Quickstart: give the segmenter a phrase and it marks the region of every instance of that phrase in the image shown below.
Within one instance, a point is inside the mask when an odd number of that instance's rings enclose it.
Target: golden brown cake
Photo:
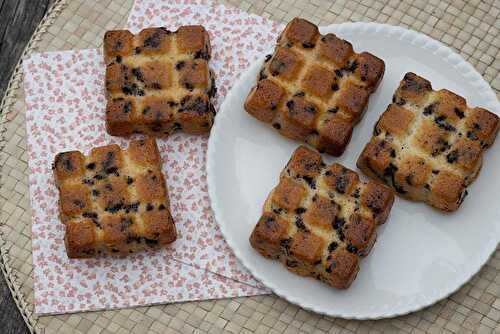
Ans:
[[[284,264],[288,270],[303,276],[311,276],[337,288],[348,288],[355,278],[359,268],[359,258],[368,254],[376,239],[376,227],[386,221],[394,201],[394,193],[392,189],[376,181],[362,182],[356,173],[339,164],[325,165],[319,153],[301,145],[294,153],[280,176],[279,184],[272,190],[265,202],[262,215],[250,237],[250,244],[265,257],[278,260]]]
[[[213,74],[209,69],[208,63],[211,53],[211,48],[208,32],[201,26],[182,26],[175,33],[163,28],[148,28],[135,35],[126,30],[108,31],[104,37],[104,57],[106,65],[106,80],[105,84],[107,100],[106,115],[106,126],[109,134],[117,136],[127,136],[137,132],[157,137],[168,136],[174,129],[196,134],[210,131],[215,115],[215,110],[211,101],[216,92]]]
[[[251,115],[259,120],[270,124],[284,136],[301,141],[305,141],[319,150],[337,156],[342,154],[350,140],[353,127],[360,119],[367,105],[370,94],[375,91],[384,74],[385,65],[382,60],[367,52],[356,53],[350,43],[332,34],[320,35],[317,26],[303,19],[294,18],[286,27],[278,39],[274,54],[266,57],[265,63],[259,74],[257,84],[250,92],[245,103],[245,110]]]
[[[399,195],[409,199],[425,202],[432,206],[445,211],[454,211],[459,207],[467,193],[466,188],[477,176],[481,168],[483,152],[494,142],[499,126],[498,116],[482,108],[476,107],[468,107],[464,98],[446,89],[434,91],[429,81],[413,73],[406,73],[393,97],[393,102],[381,116],[375,126],[373,136],[358,159],[357,165],[366,175],[381,180],[395,189]]]
[[[176,229],[170,211],[169,197],[161,168],[161,160],[155,139],[149,138],[142,140],[135,140],[130,142],[128,149],[122,150],[115,144],[94,148],[87,157],[77,150],[57,154],[53,167],[55,182],[59,192],[59,202],[60,218],[66,227],[65,242],[68,258],[82,258],[93,257],[103,252],[115,255],[123,255],[145,249],[155,249],[176,240]]]

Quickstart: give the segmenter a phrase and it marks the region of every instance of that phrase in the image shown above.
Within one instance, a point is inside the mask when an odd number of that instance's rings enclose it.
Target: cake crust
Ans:
[[[466,187],[474,181],[478,174],[482,164],[484,151],[494,142],[499,126],[499,117],[483,108],[468,107],[464,98],[446,89],[434,90],[428,80],[410,72],[405,75],[394,95],[392,103],[380,117],[374,128],[373,135],[358,158],[357,165],[366,175],[380,180],[393,187],[400,196],[413,200],[422,201],[438,209],[445,211],[453,211],[458,209],[467,193]]]
[[[319,153],[302,145],[296,149],[280,176],[279,183],[270,193],[263,207],[263,212],[250,237],[251,246],[265,257],[277,260],[284,264],[288,270],[303,276],[311,276],[336,288],[343,289],[349,287],[359,271],[359,258],[367,255],[376,241],[376,227],[386,221],[394,201],[394,193],[392,189],[375,181],[361,182],[357,173],[339,164],[325,165]]]
[[[126,30],[109,31],[105,34],[103,46],[106,69],[105,83],[107,100],[106,115],[106,128],[109,134],[117,136],[128,136],[135,133],[140,133],[156,137],[164,137],[176,130],[197,134],[210,131],[215,115],[212,99],[216,92],[214,77],[208,65],[211,54],[211,47],[208,32],[201,26],[183,26],[174,32],[161,28],[147,28],[135,35]]]
[[[123,150],[117,145],[109,145],[94,148],[87,157],[78,151],[64,152],[56,155],[53,167],[55,182],[59,192],[59,208],[60,218],[66,229],[65,240],[67,255],[71,258],[82,258],[93,257],[103,253],[120,256],[146,249],[157,249],[176,240],[176,229],[170,211],[169,196],[161,169],[161,159],[155,140],[151,138],[130,141],[128,149]]]
[[[250,92],[244,104],[245,110],[251,115],[261,121],[270,124],[283,135],[289,138],[307,143],[319,150],[337,156],[342,154],[350,140],[354,126],[361,118],[367,106],[370,94],[375,91],[384,74],[385,62],[368,52],[356,53],[349,42],[341,39],[334,34],[320,35],[317,26],[304,19],[294,18],[286,27],[279,38],[273,55],[268,55],[263,67],[259,73],[257,84]]]

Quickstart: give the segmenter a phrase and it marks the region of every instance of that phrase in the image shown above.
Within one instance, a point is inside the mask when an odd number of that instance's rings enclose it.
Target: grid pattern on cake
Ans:
[[[78,151],[60,153],[55,158],[53,169],[56,182],[59,192],[59,201],[60,217],[66,228],[65,241],[68,258],[92,257],[104,252],[118,255],[122,255],[145,249],[153,249],[172,242],[176,239],[176,230],[170,212],[169,199],[165,182],[161,169],[161,160],[155,140],[150,138],[143,140],[135,140],[130,142],[128,149],[123,150],[116,144],[94,148],[87,157]]]
[[[265,202],[262,215],[250,237],[250,241],[253,247],[266,257],[279,260],[291,271],[304,276],[312,276],[336,288],[347,288],[355,278],[359,268],[359,258],[368,254],[376,239],[376,227],[386,221],[394,200],[394,192],[388,187],[375,181],[361,182],[357,173],[339,164],[325,165],[319,153],[301,145],[294,153],[280,176],[279,184],[273,189]]]
[[[136,133],[140,133],[158,137],[167,136],[175,130],[182,130],[188,133],[204,133],[209,131],[213,123],[215,112],[211,99],[216,93],[214,78],[208,64],[211,53],[211,49],[208,32],[201,26],[182,26],[175,33],[163,28],[147,28],[135,35],[127,30],[108,31],[104,37],[104,55],[106,66],[106,90],[107,94],[106,122],[107,130],[111,135],[126,136]]]
[[[367,175],[380,179],[395,189],[397,193],[404,197],[425,202],[441,210],[452,211],[458,208],[467,194],[466,187],[473,182],[478,175],[482,164],[483,152],[494,142],[499,126],[498,116],[481,107],[468,107],[464,98],[446,89],[434,90],[429,81],[409,71],[404,77],[394,95],[392,103],[381,116],[375,126],[373,136],[358,159],[357,165]]]
[[[384,61],[367,52],[356,53],[350,43],[332,34],[320,35],[317,26],[303,19],[296,18],[290,21],[279,38],[273,55],[268,55],[258,77],[257,85],[252,89],[245,103],[245,108],[248,113],[261,121],[269,123],[284,136],[306,142],[320,150],[337,156],[342,154],[351,138],[353,127],[360,119],[368,103],[370,94],[375,90],[383,76],[385,68]]]

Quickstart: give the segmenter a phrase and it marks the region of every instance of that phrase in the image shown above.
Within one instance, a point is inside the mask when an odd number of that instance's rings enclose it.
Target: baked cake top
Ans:
[[[385,222],[392,206],[395,194],[392,189],[376,181],[361,182],[357,173],[339,164],[325,165],[320,154],[304,146],[296,149],[281,175],[279,183],[271,192],[265,204],[262,216],[254,230],[251,240],[253,246],[267,257],[284,259],[283,263],[292,269],[302,265],[310,271],[309,275],[315,276],[336,287],[343,287],[353,279],[358,267],[358,256],[366,255],[375,241],[376,226]]]
[[[135,35],[127,30],[107,31],[104,37],[104,57],[106,65],[106,89],[108,100],[107,117],[112,123],[108,128],[112,134],[127,135],[133,132],[149,133],[151,135],[162,135],[165,130],[163,126],[167,123],[172,127],[175,122],[177,128],[185,126],[187,131],[207,132],[213,123],[214,109],[209,99],[215,95],[214,79],[208,65],[211,54],[211,48],[208,32],[201,26],[183,26],[173,33],[165,28],[147,28]],[[196,129],[189,129],[189,121],[193,119],[201,125]],[[143,127],[134,126],[139,122]]]
[[[123,150],[115,144],[94,148],[87,157],[77,150],[57,154],[53,167],[56,185],[60,195],[59,205],[61,221],[66,225],[67,233],[80,231],[81,235],[73,234],[77,239],[67,246],[69,257],[93,256],[98,250],[95,246],[98,240],[113,253],[114,246],[123,242],[144,241],[152,246],[164,244],[175,240],[175,229],[170,213],[169,199],[164,177],[161,170],[161,159],[154,139],[149,138],[142,140],[135,140],[130,142],[128,149]]]
[[[457,209],[466,194],[465,187],[474,180],[481,168],[483,151],[494,142],[499,125],[499,117],[483,108],[467,106],[464,98],[446,89],[434,90],[428,80],[410,72],[405,75],[394,95],[392,102],[375,125],[373,137],[358,160],[359,167],[370,172],[394,187],[399,194],[404,195],[410,192],[410,197],[426,201],[437,208],[449,211]]]
[[[338,156],[342,153],[350,138],[353,125],[359,121],[368,102],[369,95],[375,90],[384,73],[385,65],[382,60],[368,52],[356,53],[350,42],[341,39],[332,33],[321,35],[316,25],[304,19],[293,18],[279,37],[273,56],[269,55],[259,75],[257,85],[252,91],[245,105],[246,110],[259,120],[270,123],[284,135],[296,139],[304,140],[321,150]]]

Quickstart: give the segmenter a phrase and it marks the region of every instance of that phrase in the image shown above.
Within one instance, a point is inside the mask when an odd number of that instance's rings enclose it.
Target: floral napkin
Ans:
[[[87,153],[92,147],[113,143],[126,147],[128,140],[107,135],[104,123],[105,100],[103,83],[104,65],[100,49],[34,54],[24,62],[27,131],[30,175],[29,180],[33,220],[32,230],[35,302],[35,311],[39,314],[52,314],[147,305],[161,303],[255,295],[269,292],[242,267],[224,240],[214,219],[208,198],[205,165],[208,136],[196,136],[179,133],[158,141],[170,195],[172,212],[179,234],[178,240],[165,249],[135,254],[122,259],[107,257],[83,260],[67,259],[64,246],[64,225],[58,220],[57,191],[53,181],[51,166],[54,157],[58,152],[77,149]],[[129,17],[128,28],[135,33],[144,27],[164,26],[174,31],[180,25],[201,24],[209,31],[213,50],[210,65],[215,73],[218,90],[217,106],[219,106],[231,85],[250,63],[274,44],[281,26],[264,18],[210,2],[137,0]]]

